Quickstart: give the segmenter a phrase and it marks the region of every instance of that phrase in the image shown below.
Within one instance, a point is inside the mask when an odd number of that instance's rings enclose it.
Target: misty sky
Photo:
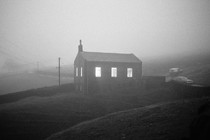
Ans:
[[[31,63],[39,61],[41,63],[49,63],[53,62],[57,63],[57,58],[61,57],[62,62],[66,64],[72,63],[77,53],[77,49],[80,39],[82,39],[85,51],[108,52],[133,53],[141,59],[145,59],[167,57],[171,57],[206,52],[210,50],[210,0],[0,0],[0,62],[2,65],[7,57],[21,63]]]

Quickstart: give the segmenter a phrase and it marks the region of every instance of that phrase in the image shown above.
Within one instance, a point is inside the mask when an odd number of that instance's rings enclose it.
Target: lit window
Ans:
[[[127,68],[127,77],[133,77],[133,69],[131,68]]]
[[[78,76],[78,68],[76,66],[76,76]]]
[[[117,68],[116,67],[112,67],[111,70],[111,77],[117,77]]]
[[[97,77],[101,77],[101,67],[95,67],[95,76]]]
[[[80,74],[82,78],[83,74],[83,68],[81,66],[81,70],[80,73],[82,74]]]

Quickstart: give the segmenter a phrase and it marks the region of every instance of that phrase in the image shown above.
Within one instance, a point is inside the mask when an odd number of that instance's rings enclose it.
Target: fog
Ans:
[[[37,67],[37,61],[40,65],[56,64],[59,56],[64,64],[72,64],[77,53],[77,47],[81,38],[83,42],[84,51],[108,52],[133,53],[141,59],[146,60],[165,58],[170,59],[187,55],[201,54],[210,51],[210,17],[210,0],[204,0],[200,1],[196,0],[178,0],[174,1],[166,0],[134,0],[130,1],[126,0],[78,0],[74,1],[68,0],[4,0],[0,0],[0,64],[1,68],[10,61],[14,61],[20,64],[30,64],[30,67]]]

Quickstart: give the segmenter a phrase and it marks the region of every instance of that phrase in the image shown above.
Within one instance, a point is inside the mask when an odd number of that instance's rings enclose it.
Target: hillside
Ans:
[[[25,98],[14,102],[3,104],[0,107],[0,116],[1,132],[3,133],[0,137],[2,139],[24,139],[29,140],[33,139],[35,140],[39,139],[43,139],[47,137],[53,133],[60,131],[76,124],[80,122],[99,117],[104,115],[110,112],[114,112],[119,110],[128,109],[133,107],[133,105],[127,104],[119,101],[105,100],[101,100],[72,93],[57,93],[57,94],[45,96],[34,96]]]
[[[146,92],[138,93],[140,92],[134,93],[131,89],[109,93],[101,95],[91,96],[86,96],[74,93],[73,84],[68,84],[66,85],[62,85],[60,88],[56,87],[43,88],[8,94],[0,96],[0,117],[1,131],[5,135],[1,135],[2,138],[9,139],[17,138],[22,139],[41,139],[45,138],[54,133],[62,130],[84,121],[100,117],[106,114],[133,108],[164,101],[165,100],[172,100],[176,98],[170,91],[168,88],[156,89]]]
[[[14,93],[3,95],[0,96],[0,119],[1,129],[2,135],[0,135],[0,140],[7,139],[22,139],[31,140],[44,139],[52,134],[62,130],[68,128],[81,122],[99,117],[114,112],[134,108],[140,106],[144,104],[151,104],[158,101],[151,101],[151,99],[145,100],[145,102],[138,101],[139,94],[128,95],[126,94],[112,94],[93,96],[86,96],[74,93],[73,84],[67,84],[60,87],[56,87],[43,88]]]
[[[191,122],[196,115],[198,107],[205,103],[210,101],[210,97],[207,98],[195,99],[158,104],[119,112],[107,115],[103,117],[81,123],[71,128],[53,135],[46,140],[69,140],[92,139],[90,140],[99,139],[130,139],[153,140],[164,140],[162,139],[178,140],[189,136],[189,126]]]
[[[179,85],[165,85],[161,87],[156,88],[147,90],[133,89],[130,88],[121,90],[122,89],[117,89],[113,91],[101,94],[98,94],[90,96],[85,96],[74,92],[74,84],[67,84],[60,87],[55,86],[25,91],[3,95],[0,95],[0,124],[1,132],[0,139],[3,140],[18,139],[25,140],[40,140],[44,139],[48,137],[54,133],[64,130],[84,121],[94,119],[114,112],[137,108],[154,104],[178,100],[182,99],[195,98],[205,96],[209,96],[208,94],[209,88],[202,90],[200,88],[196,89],[187,87],[184,88]]]

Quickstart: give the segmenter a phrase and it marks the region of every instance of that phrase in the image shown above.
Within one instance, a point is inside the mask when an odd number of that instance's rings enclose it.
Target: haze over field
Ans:
[[[84,0],[71,1],[67,0],[44,0],[46,1],[38,0],[0,0],[0,66],[2,67],[8,59],[17,63],[31,65],[36,68],[36,64],[39,60],[40,65],[57,64],[57,57],[61,57],[64,64],[72,64],[77,52],[77,47],[80,38],[83,40],[84,50],[89,51],[111,52],[134,53],[141,59],[169,58],[173,58],[187,55],[198,54],[205,52],[209,52],[210,37],[210,0],[204,0],[200,1],[196,0],[178,0],[174,1],[162,0],[135,0],[131,1],[123,0],[90,0],[92,1]]]
[[[105,52],[133,53],[143,61],[143,75],[165,75],[170,67],[182,67],[189,77],[196,81],[199,74],[199,83],[210,83],[205,79],[209,74],[210,64],[209,66],[210,42],[210,1],[206,0],[199,1],[195,0],[178,0],[174,1],[162,0],[135,0],[131,1],[123,0],[79,0],[75,1],[63,0],[47,0],[43,1],[39,0],[0,0],[0,90],[3,93],[41,87],[39,86],[50,86],[58,83],[57,76],[58,57],[61,57],[61,74],[70,79],[64,81],[67,83],[72,81],[73,67],[73,62],[78,51],[79,40],[82,39],[84,51]],[[36,73],[37,71],[42,72],[41,76]],[[5,78],[5,74],[10,76]],[[55,77],[48,77],[49,75]]]
[[[208,110],[206,115],[210,116],[210,11],[210,0],[88,0],[0,0],[0,126],[0,139],[42,140],[47,138],[52,139],[62,138],[73,139],[67,136],[86,139],[92,137],[96,138],[137,139],[185,139],[189,132],[197,132],[189,130],[191,123],[199,125],[194,120],[194,116],[199,122],[210,123],[197,118],[199,114]],[[101,79],[94,78],[92,64],[90,69],[85,66],[78,65],[74,73],[74,67],[73,63],[78,51],[79,40],[82,40],[83,50],[91,52],[132,53],[142,61],[142,67],[133,63],[129,67],[126,74],[127,62],[122,65],[119,62],[119,73],[117,62],[113,62],[116,66],[109,65],[99,66]],[[102,69],[107,66],[115,69],[110,68],[110,79],[107,75],[107,69]],[[165,82],[163,78],[168,78],[171,82]],[[174,67],[177,71],[168,72]],[[79,94],[86,90],[88,94]],[[204,128],[198,129],[207,132]],[[181,77],[181,81],[175,80]],[[205,102],[205,106],[199,107]],[[97,67],[95,74],[97,78]]]

